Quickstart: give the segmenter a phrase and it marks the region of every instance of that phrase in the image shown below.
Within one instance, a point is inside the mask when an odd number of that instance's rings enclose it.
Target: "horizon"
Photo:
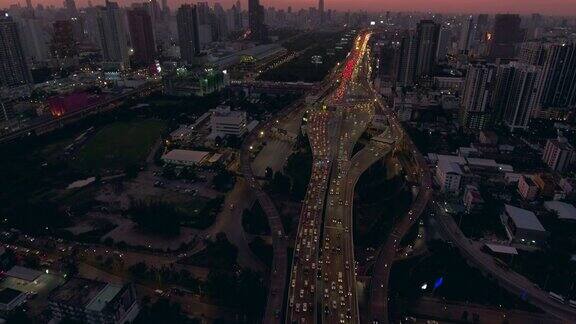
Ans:
[[[377,0],[367,0],[350,5],[346,0],[325,1],[325,8],[340,11],[366,11],[372,13],[379,13],[388,11],[395,12],[454,14],[487,13],[485,14],[512,13],[523,15],[529,15],[535,13],[552,16],[576,16],[576,0],[552,0],[548,1],[538,0],[511,0],[507,1],[491,0],[474,1],[470,0],[459,1],[455,0],[438,0],[431,6],[429,0],[389,0],[384,4]],[[306,9],[312,7],[317,7],[317,1],[301,0],[297,2],[292,1],[285,3],[267,0],[260,3],[264,6],[285,9],[291,6],[293,10]],[[8,9],[12,5],[19,5],[23,7],[27,4],[25,0],[0,0],[0,8]],[[34,8],[38,3],[47,6],[62,7],[62,1],[58,0],[32,1]],[[168,6],[173,10],[185,3],[194,3],[202,1],[182,1],[169,1]],[[233,0],[217,1],[206,1],[211,5],[219,2],[225,9],[230,7],[237,1]],[[129,6],[133,3],[145,2],[141,1],[127,0],[129,1],[115,1],[124,6]],[[87,7],[88,0],[76,1],[78,7]],[[92,1],[93,6],[104,4],[104,1]],[[242,7],[247,9],[247,1],[241,1]]]

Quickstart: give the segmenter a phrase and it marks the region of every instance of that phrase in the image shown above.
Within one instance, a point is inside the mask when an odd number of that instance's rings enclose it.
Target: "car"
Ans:
[[[299,293],[300,298],[303,298],[304,294],[304,290],[302,288],[300,291],[300,295]]]

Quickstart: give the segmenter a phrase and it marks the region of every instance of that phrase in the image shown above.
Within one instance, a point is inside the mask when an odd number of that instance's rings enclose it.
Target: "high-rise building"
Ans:
[[[22,45],[27,62],[35,63],[48,61],[49,57],[49,48],[50,36],[47,28],[46,28],[42,19],[34,18],[26,18],[19,21],[19,31],[22,38],[26,40]]]
[[[499,67],[497,77],[495,107],[495,111],[499,111],[503,112],[503,123],[512,130],[527,128],[531,116],[537,107],[537,94],[539,83],[540,71],[539,67],[532,65],[525,64],[514,62]]]
[[[405,35],[401,38],[399,54],[400,54],[397,77],[397,83],[402,86],[413,85],[414,81],[415,72],[416,66],[416,61],[418,46],[418,41],[417,37],[415,33],[411,31],[407,31]]]
[[[130,34],[131,44],[134,52],[132,59],[136,65],[145,66],[149,65],[154,62],[156,45],[155,45],[154,32],[152,26],[152,20],[150,15],[146,9],[142,7],[137,7],[127,11],[128,23]]]
[[[117,3],[115,2],[106,1],[106,6],[98,8],[97,18],[103,61],[113,67],[121,70],[129,67],[129,59],[128,46],[125,23],[123,13]]]
[[[484,39],[489,27],[489,18],[488,14],[479,14],[477,17],[475,28],[476,34],[475,36],[476,40],[480,41]]]
[[[422,20],[417,24],[418,44],[415,77],[418,78],[428,77],[432,75],[434,65],[440,26],[433,21],[429,20]]]
[[[177,11],[177,25],[179,42],[181,59],[190,64],[193,62],[195,56],[197,56],[200,52],[199,28],[197,7],[194,5],[183,4]]]
[[[64,0],[64,7],[69,18],[77,18],[78,16],[78,12],[75,1],[73,0]]]
[[[524,37],[524,32],[520,27],[521,19],[519,15],[515,14],[498,14],[495,18],[494,28],[489,40],[489,57],[493,59],[500,58],[513,58],[516,54],[516,48],[519,43],[523,41]]]
[[[550,139],[547,141],[542,159],[552,170],[559,172],[563,172],[567,170],[569,166],[570,166],[576,162],[576,150],[568,142],[566,138],[560,135],[557,139]]]
[[[257,41],[264,42],[268,40],[268,32],[267,27],[264,22],[265,17],[264,12],[264,6],[260,5],[259,0],[249,0],[248,3],[249,25],[251,38]]]
[[[446,24],[444,24],[440,26],[437,45],[435,56],[436,60],[436,62],[438,62],[445,59],[448,52],[449,44],[450,46],[451,31]]]
[[[31,80],[30,72],[27,65],[17,25],[7,13],[1,13],[0,18],[0,87],[9,86],[16,86],[26,84],[28,84]]]
[[[324,8],[325,10],[324,4],[324,0],[319,0],[318,7],[319,17],[319,21],[321,24],[324,23],[325,17]]]
[[[458,50],[461,52],[466,52],[469,50],[473,40],[475,30],[474,25],[473,16],[469,16],[466,21],[462,24],[462,27],[458,43]]]
[[[552,44],[545,46],[545,58],[543,68],[539,99],[542,108],[558,108],[563,109],[572,107],[576,107],[576,43],[569,44],[563,43],[561,44]]]
[[[469,67],[464,87],[461,104],[461,123],[464,128],[471,130],[481,130],[487,127],[490,120],[491,106],[490,108],[492,98],[497,67],[491,64],[474,64]]]
[[[69,64],[71,59],[78,56],[78,47],[74,35],[73,25],[71,20],[58,20],[53,23],[53,32],[51,44],[51,50],[52,58],[60,64]]]

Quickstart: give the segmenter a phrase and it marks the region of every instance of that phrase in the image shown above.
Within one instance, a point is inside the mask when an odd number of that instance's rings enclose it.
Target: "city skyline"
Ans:
[[[510,13],[529,14],[536,13],[559,16],[568,16],[576,14],[576,0],[552,0],[548,1],[536,0],[521,0],[501,1],[493,0],[471,1],[442,0],[434,2],[432,6],[428,0],[389,0],[384,3],[376,0],[366,0],[352,4],[348,1],[342,0],[327,1],[324,8],[342,11],[350,10],[354,11],[361,10],[372,12],[398,11],[413,12],[426,12],[462,14],[471,13]],[[264,7],[275,7],[281,9],[290,6],[294,9],[317,7],[319,3],[315,0],[281,1],[266,0],[261,2]],[[27,2],[15,0],[0,0],[0,8],[6,8],[19,3],[23,8]],[[62,7],[62,2],[58,0],[33,1],[34,6],[40,3],[46,6]],[[212,0],[207,2],[211,5],[219,3],[226,7],[230,7],[237,1],[233,0],[226,0],[220,1]],[[174,9],[183,4],[196,2],[177,0],[169,2],[169,6]],[[128,6],[142,1],[129,0],[117,1],[123,6]],[[76,1],[80,8],[88,5],[88,0]],[[91,1],[93,5],[103,5],[105,1]],[[243,7],[247,7],[247,1],[242,1]]]

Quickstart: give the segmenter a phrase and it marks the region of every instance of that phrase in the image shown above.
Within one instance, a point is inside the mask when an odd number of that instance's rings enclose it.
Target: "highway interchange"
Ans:
[[[264,323],[282,323],[281,312],[285,304],[285,323],[360,323],[388,323],[388,283],[391,266],[395,259],[400,241],[425,210],[433,196],[432,175],[423,156],[405,132],[394,113],[371,85],[368,41],[371,35],[370,31],[361,31],[355,40],[355,44],[346,61],[328,76],[313,102],[306,102],[309,115],[306,127],[313,154],[313,165],[311,178],[301,211],[292,264],[288,275],[278,270],[287,265],[287,242],[274,205],[251,175],[249,155],[243,154],[243,171],[267,215],[273,232],[274,260],[272,280]],[[397,221],[385,243],[378,250],[374,271],[370,280],[366,313],[359,316],[352,228],[353,221],[352,208],[355,184],[366,169],[392,151],[398,149],[406,151],[410,158],[406,166],[414,181],[420,182],[417,193],[407,214]],[[497,268],[493,261],[481,259],[483,254],[470,248],[470,244],[450,217],[440,217],[439,223],[448,238],[454,241],[465,257],[497,279],[502,286],[515,294],[528,296],[529,301],[551,314],[570,321],[576,320],[575,311],[550,299],[547,294],[519,275]],[[389,122],[385,131],[352,156],[354,146],[376,113],[382,114]],[[295,107],[289,107],[279,114],[280,119]],[[271,124],[263,124],[262,129],[270,128]],[[287,294],[284,283],[288,277]],[[254,143],[254,137],[244,143]],[[249,151],[246,145],[242,152]],[[251,134],[260,133],[259,129]]]

